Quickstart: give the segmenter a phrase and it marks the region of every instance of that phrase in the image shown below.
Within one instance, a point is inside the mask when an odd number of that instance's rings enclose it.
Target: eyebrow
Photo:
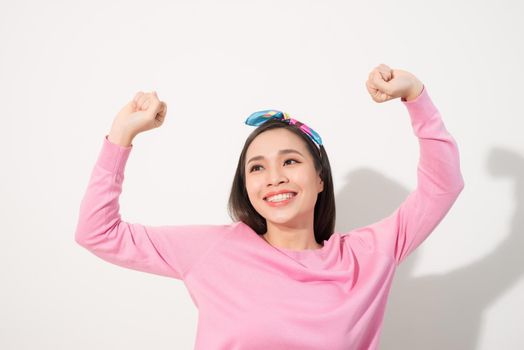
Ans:
[[[292,149],[283,149],[278,152],[279,155],[292,153],[296,153],[303,157],[305,157],[299,151]],[[253,161],[258,160],[264,159],[264,157],[260,155],[258,156],[253,157],[245,164],[248,164]]]

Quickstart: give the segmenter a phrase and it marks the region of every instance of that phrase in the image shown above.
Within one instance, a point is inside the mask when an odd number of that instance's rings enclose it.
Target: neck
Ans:
[[[271,245],[281,248],[293,250],[298,250],[319,249],[324,247],[316,242],[314,234],[313,218],[311,216],[311,221],[297,225],[291,225],[288,223],[280,224],[267,221],[267,232],[261,236]]]

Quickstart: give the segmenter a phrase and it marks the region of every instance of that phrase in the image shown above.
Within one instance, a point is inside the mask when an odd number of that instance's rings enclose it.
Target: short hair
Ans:
[[[227,208],[229,215],[233,221],[241,221],[250,227],[259,235],[261,235],[267,232],[267,226],[266,219],[259,214],[250,202],[246,188],[245,162],[248,147],[257,136],[266,131],[278,128],[284,128],[292,132],[301,138],[305,144],[314,161],[314,166],[323,181],[323,191],[318,194],[314,210],[314,233],[316,242],[320,244],[325,240],[328,240],[334,231],[336,216],[335,202],[332,175],[329,160],[323,144],[319,147],[302,131],[296,126],[277,119],[270,119],[259,126],[247,137],[239,158],[237,167],[232,184]]]

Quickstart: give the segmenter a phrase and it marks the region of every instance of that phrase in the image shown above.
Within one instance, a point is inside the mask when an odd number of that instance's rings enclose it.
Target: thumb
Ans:
[[[153,97],[149,99],[144,106],[146,110],[145,111],[146,114],[149,119],[155,119],[160,115],[163,113],[163,108],[164,108],[163,104],[158,98],[155,92]]]

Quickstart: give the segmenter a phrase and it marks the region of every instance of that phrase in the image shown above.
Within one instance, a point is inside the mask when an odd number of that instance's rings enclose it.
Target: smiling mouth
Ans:
[[[296,197],[297,193],[295,192],[287,192],[287,193],[269,197],[264,198],[263,200],[268,202],[271,203],[277,203],[286,201],[295,197]],[[268,200],[268,198],[272,198],[272,201]]]

